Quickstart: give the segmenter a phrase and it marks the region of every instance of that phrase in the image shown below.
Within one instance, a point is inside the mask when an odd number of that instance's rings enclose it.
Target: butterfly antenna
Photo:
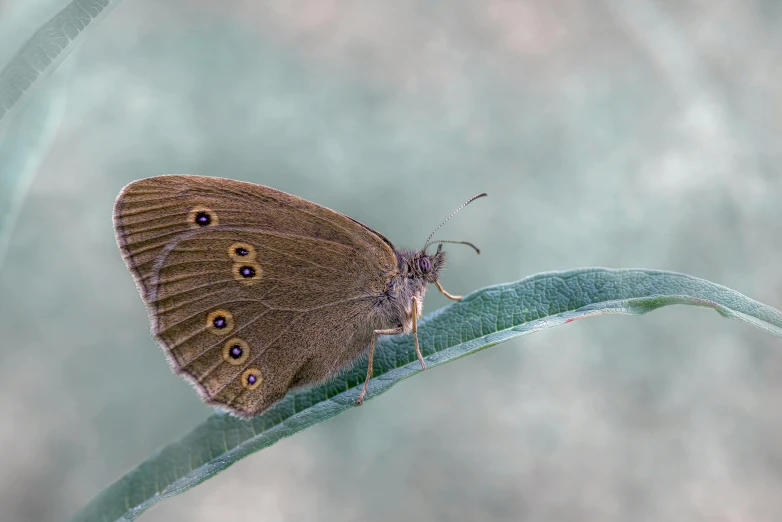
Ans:
[[[477,199],[487,196],[487,193],[481,193],[472,197],[468,200],[462,205],[458,208],[439,225],[437,226],[427,239],[423,248],[424,252],[430,244],[430,241],[437,231],[443,226],[461,210],[469,204]],[[473,248],[475,248],[472,244]]]
[[[428,244],[430,245],[446,243],[455,244],[461,244],[469,246],[475,250],[477,254],[480,254],[480,249],[470,242],[464,241],[439,240],[430,243]]]

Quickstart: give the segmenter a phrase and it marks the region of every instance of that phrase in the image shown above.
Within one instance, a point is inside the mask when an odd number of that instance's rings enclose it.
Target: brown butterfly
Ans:
[[[383,235],[349,217],[319,205],[269,187],[220,178],[172,175],[138,180],[122,188],[114,207],[114,224],[117,243],[149,312],[152,333],[163,347],[172,369],[189,380],[207,403],[224,408],[241,417],[257,416],[282,398],[289,390],[313,385],[333,377],[368,352],[368,372],[357,404],[363,401],[372,372],[375,339],[379,336],[413,332],[418,360],[426,368],[418,343],[417,326],[427,285],[433,282],[445,296],[458,301],[437,282],[445,261],[442,243],[470,243],[449,241],[431,241],[434,231],[420,251],[399,250]],[[439,243],[436,253],[426,254],[428,246]],[[472,201],[487,194],[476,195],[450,216]]]

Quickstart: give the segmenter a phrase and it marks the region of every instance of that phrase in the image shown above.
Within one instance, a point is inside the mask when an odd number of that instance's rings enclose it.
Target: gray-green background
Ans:
[[[782,178],[779,173],[782,119],[782,5],[778,1],[529,0],[269,1],[125,0],[94,29],[34,100],[66,100],[56,126],[49,144],[37,151],[34,177],[10,242],[0,280],[0,520],[14,522],[62,520],[156,449],[182,436],[211,413],[184,381],[172,374],[149,332],[144,308],[114,243],[110,211],[119,188],[135,179],[169,172],[222,176],[270,185],[341,211],[381,231],[400,246],[419,247],[432,228],[468,197],[481,190],[489,193],[443,228],[440,238],[476,241],[483,253],[453,245],[443,286],[456,294],[542,271],[592,265],[670,269],[714,280],[773,306],[782,307]],[[155,507],[141,518],[147,521],[285,520],[778,521],[782,516],[782,345],[778,339],[703,309],[672,307],[638,318],[605,315],[506,343],[412,378],[377,399],[255,454],[191,491]],[[0,58],[7,60],[30,33],[67,2],[39,0],[24,19],[20,0],[0,1]],[[437,292],[429,292],[428,312],[447,303]]]

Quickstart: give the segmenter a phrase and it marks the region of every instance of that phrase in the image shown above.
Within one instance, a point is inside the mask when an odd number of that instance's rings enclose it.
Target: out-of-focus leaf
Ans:
[[[81,42],[89,29],[95,26],[97,22],[107,15],[120,0],[73,0],[32,35],[5,67],[0,72],[0,137],[3,133],[3,125],[31,94]]]
[[[61,69],[7,124],[5,136],[0,141],[0,269],[2,269],[11,235],[29,188],[54,139],[61,124],[67,101],[68,70]]]

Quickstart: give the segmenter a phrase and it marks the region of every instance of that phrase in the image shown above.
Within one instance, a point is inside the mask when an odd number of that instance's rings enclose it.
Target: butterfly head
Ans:
[[[409,264],[408,272],[408,276],[423,280],[428,284],[437,282],[441,271],[445,264],[446,254],[442,250],[442,245],[438,245],[436,253],[432,254],[428,254],[423,250],[415,253]]]

